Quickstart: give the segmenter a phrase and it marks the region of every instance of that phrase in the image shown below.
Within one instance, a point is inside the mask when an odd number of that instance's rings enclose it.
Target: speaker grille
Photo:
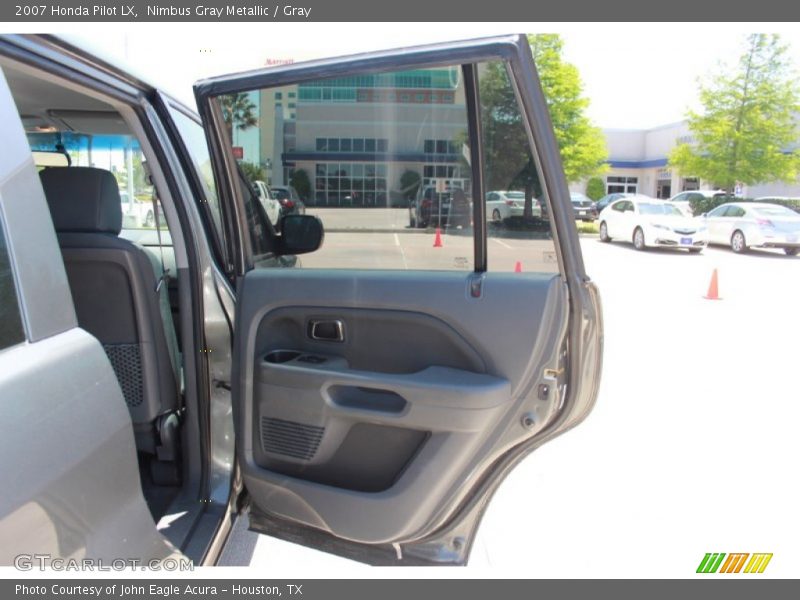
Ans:
[[[137,407],[143,403],[143,385],[140,349],[138,344],[116,344],[103,346],[110,361],[123,393],[127,405],[132,408]]]
[[[324,427],[311,426],[295,422],[272,418],[262,417],[261,422],[261,435],[262,447],[265,452],[282,455],[304,460],[311,460],[316,452],[325,430]]]

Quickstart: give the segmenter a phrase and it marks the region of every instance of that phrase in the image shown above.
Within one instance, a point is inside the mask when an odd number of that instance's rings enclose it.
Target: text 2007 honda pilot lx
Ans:
[[[0,565],[34,554],[56,559],[132,557],[146,562],[186,556],[198,564],[216,564],[236,518],[248,519],[250,529],[374,564],[462,564],[467,561],[479,521],[495,489],[525,455],[585,419],[597,396],[602,349],[602,320],[597,290],[585,274],[569,193],[530,49],[522,36],[498,37],[302,63],[208,79],[194,85],[199,114],[142,80],[49,35],[0,37],[0,451]],[[464,191],[473,213],[465,226],[436,231],[407,227],[407,199],[423,186]],[[499,228],[487,232],[486,190],[541,189],[548,217],[525,220],[510,243],[491,243]],[[308,210],[270,222],[253,183],[295,187]],[[142,205],[155,217],[143,223]]]

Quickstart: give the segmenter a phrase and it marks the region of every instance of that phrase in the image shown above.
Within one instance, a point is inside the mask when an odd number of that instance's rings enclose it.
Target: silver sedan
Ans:
[[[753,247],[783,249],[786,254],[793,256],[800,252],[800,214],[782,206],[773,204],[749,202],[726,203],[701,216],[707,226],[710,244],[728,245],[735,253],[742,253]]]

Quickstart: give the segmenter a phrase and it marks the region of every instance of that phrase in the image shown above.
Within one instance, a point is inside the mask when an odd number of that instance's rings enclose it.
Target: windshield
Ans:
[[[758,207],[753,209],[758,215],[776,217],[800,217],[797,213],[785,207],[775,205],[777,206],[765,207]]]
[[[524,192],[514,191],[510,191],[505,194],[508,198],[513,199],[523,199],[526,197],[525,196]]]
[[[657,215],[680,216],[682,214],[678,208],[669,204],[640,203],[638,206],[640,214],[647,215]]]
[[[591,201],[585,196],[581,194],[577,193],[571,193],[571,201],[574,206],[586,206],[591,205]]]

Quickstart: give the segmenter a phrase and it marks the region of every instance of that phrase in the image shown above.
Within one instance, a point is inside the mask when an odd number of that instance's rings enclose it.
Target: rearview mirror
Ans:
[[[71,165],[69,155],[64,152],[54,151],[32,151],[34,163],[37,167],[67,167]]]
[[[283,217],[280,222],[280,229],[281,233],[278,254],[283,255],[294,255],[312,252],[321,247],[324,237],[324,229],[321,220],[315,216],[291,214]]]

